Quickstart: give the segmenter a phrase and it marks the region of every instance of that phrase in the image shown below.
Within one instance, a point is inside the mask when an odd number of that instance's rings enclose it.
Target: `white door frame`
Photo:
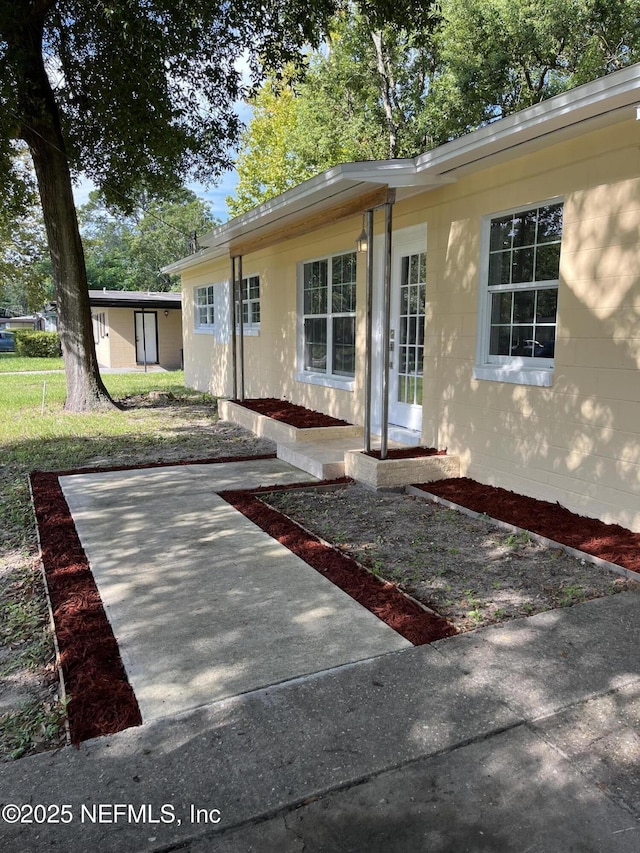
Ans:
[[[136,310],[134,313],[134,326],[136,358],[136,363],[141,364],[158,364],[158,332],[157,311],[152,311]]]
[[[427,251],[427,224],[422,224],[394,231],[392,245],[391,302],[391,327],[394,335],[389,384],[389,425],[421,433],[422,423],[422,405],[410,405],[397,402],[398,389],[399,336],[400,287],[402,258],[408,255]],[[379,355],[382,351],[382,319],[383,299],[384,237],[377,237],[374,244],[375,264],[373,304],[373,353]],[[380,432],[382,368],[381,358],[374,357],[372,372],[372,427],[375,432]]]

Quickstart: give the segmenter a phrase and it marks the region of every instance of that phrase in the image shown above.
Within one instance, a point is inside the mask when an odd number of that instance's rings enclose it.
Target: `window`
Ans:
[[[401,266],[398,353],[398,402],[413,405],[422,405],[426,285],[426,252],[402,256]]]
[[[256,275],[244,277],[242,281],[243,326],[245,330],[257,327],[260,323],[260,283],[259,276]]]
[[[481,308],[481,342],[480,365],[496,365],[503,373],[476,370],[476,378],[503,379],[528,382],[522,371],[552,368],[555,349],[559,269],[563,214],[563,203],[553,203],[492,218],[488,227],[488,259],[486,263],[486,290]],[[539,382],[533,375],[532,384],[550,384],[543,377]],[[508,376],[512,370],[521,370],[520,374]]]
[[[355,376],[355,319],[356,297],[356,253],[352,252],[303,264],[302,286],[303,370],[307,373],[350,379]]]
[[[196,288],[194,292],[195,302],[195,328],[204,330],[212,328],[215,323],[214,298],[214,285],[209,285]]]

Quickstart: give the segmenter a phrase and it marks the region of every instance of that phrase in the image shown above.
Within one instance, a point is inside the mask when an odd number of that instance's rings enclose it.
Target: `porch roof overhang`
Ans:
[[[112,307],[144,309],[160,308],[165,309],[180,309],[182,302],[182,294],[178,292],[156,292],[89,290],[89,299],[91,307]]]
[[[245,254],[381,205],[389,198],[389,190],[395,190],[397,200],[419,192],[435,190],[464,176],[566,140],[578,138],[585,133],[636,117],[640,98],[640,64],[635,64],[492,123],[412,159],[359,162],[339,165],[312,178],[202,236],[203,247],[193,254],[164,268],[162,272],[176,274],[220,257]]]

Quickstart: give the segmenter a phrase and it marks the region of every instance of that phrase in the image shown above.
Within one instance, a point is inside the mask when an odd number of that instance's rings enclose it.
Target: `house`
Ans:
[[[100,367],[123,368],[157,365],[166,369],[180,369],[182,365],[182,323],[181,294],[173,292],[142,292],[103,290],[90,290],[89,295],[98,363]]]
[[[31,331],[49,331],[45,326],[45,317],[41,314],[28,315],[8,317],[4,317],[0,318],[0,328],[10,330],[25,329]]]
[[[164,270],[181,275],[183,288],[185,380],[190,386],[222,396],[279,397],[346,420],[389,439],[437,447],[459,456],[461,475],[562,504],[574,511],[640,530],[640,65],[634,65],[555,97],[411,159],[341,164],[202,236],[200,249]],[[233,325],[231,281],[236,281],[242,320]],[[368,250],[355,250],[359,233]]]

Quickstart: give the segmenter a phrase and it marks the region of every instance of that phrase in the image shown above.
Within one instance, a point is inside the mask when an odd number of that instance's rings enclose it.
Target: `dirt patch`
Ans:
[[[464,507],[525,529],[560,543],[621,566],[631,571],[640,572],[640,533],[635,533],[618,525],[607,524],[597,519],[579,516],[558,504],[531,498],[497,487],[481,484],[467,478],[453,478],[447,480],[421,485],[417,487]]]
[[[234,400],[233,402],[250,410],[297,428],[316,428],[336,426],[349,426],[348,422],[335,418],[277,398],[258,398],[256,399]]]
[[[269,503],[315,534],[329,541],[342,551],[451,621],[458,630],[466,631],[480,626],[529,615],[630,589],[637,585],[604,569],[531,541],[527,535],[505,534],[486,521],[472,519],[427,501],[404,494],[374,493],[354,483],[338,491],[315,492],[311,489],[279,492],[269,495]]]

